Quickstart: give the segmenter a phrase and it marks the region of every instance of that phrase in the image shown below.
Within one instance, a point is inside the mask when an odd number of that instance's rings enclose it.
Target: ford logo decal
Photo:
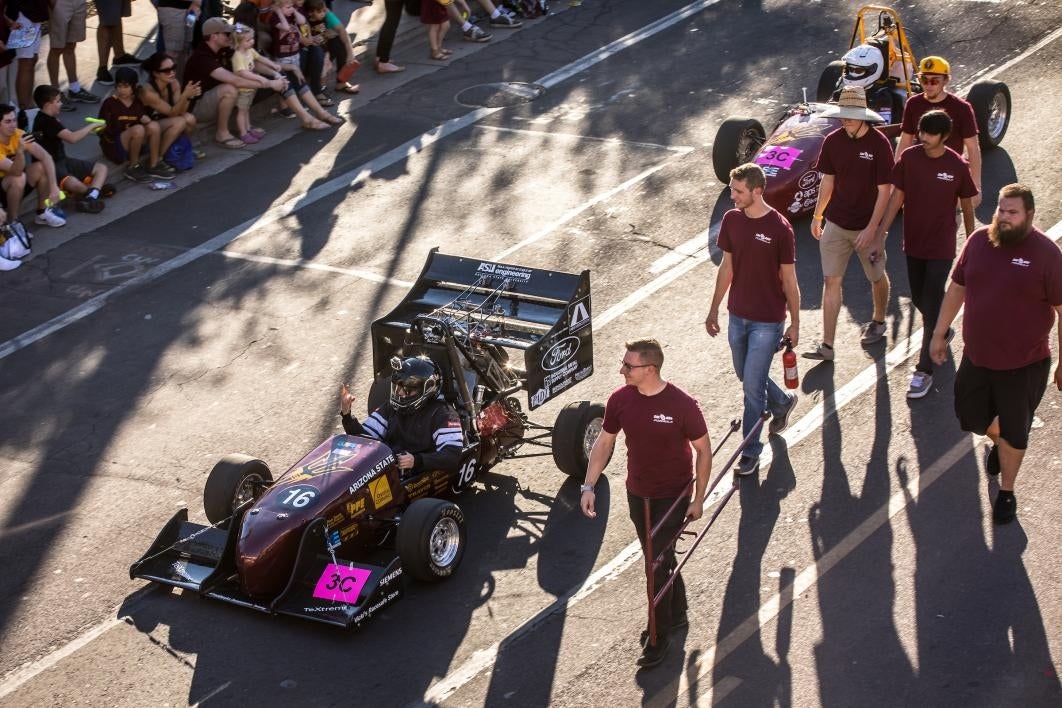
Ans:
[[[555,343],[543,356],[541,361],[541,365],[544,370],[549,371],[555,370],[563,365],[573,357],[578,351],[580,344],[579,338],[574,336],[568,336]]]

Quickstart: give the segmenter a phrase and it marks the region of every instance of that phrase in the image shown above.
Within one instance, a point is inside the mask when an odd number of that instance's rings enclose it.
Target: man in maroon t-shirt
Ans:
[[[956,247],[955,207],[960,203],[967,237],[973,232],[975,224],[972,198],[977,192],[968,165],[956,152],[944,145],[953,125],[950,118],[942,109],[924,113],[919,122],[918,133],[920,144],[905,150],[894,168],[893,179],[894,188],[880,229],[882,242],[900,207],[904,208],[903,220],[904,232],[903,240],[912,300],[923,319],[923,333],[920,357],[911,379],[907,397],[913,399],[924,397],[932,388],[933,361],[929,355],[930,340],[939,312]]]
[[[872,126],[870,122],[882,122],[881,116],[867,109],[865,93],[863,87],[851,86],[842,89],[837,105],[823,112],[824,116],[832,115],[840,119],[842,126],[825,137],[816,166],[822,176],[810,233],[819,241],[823,276],[823,339],[815,349],[803,355],[808,359],[833,360],[836,328],[842,300],[842,281],[851,256],[855,252],[872,287],[873,311],[871,321],[864,326],[861,341],[864,346],[878,343],[886,334],[885,316],[890,290],[884,249],[876,240],[879,223],[888,201],[890,174],[893,164],[892,147],[887,138]]]
[[[664,519],[669,509],[678,502],[675,512],[669,515],[658,533],[653,536],[653,555],[659,555],[665,544],[672,542],[665,550],[663,561],[653,572],[653,588],[656,593],[671,576],[676,564],[673,540],[686,519],[696,520],[702,514],[705,491],[711,469],[711,449],[705,421],[696,400],[674,385],[662,379],[660,373],[664,358],[661,346],[656,339],[640,339],[625,344],[626,349],[620,369],[626,384],[614,392],[607,400],[602,430],[591,451],[580,503],[583,513],[590,518],[596,518],[594,487],[612,455],[618,433],[624,431],[627,451],[627,493],[630,516],[644,551],[649,530]],[[655,666],[663,660],[669,645],[669,631],[687,625],[687,599],[681,574],[675,574],[673,584],[655,611],[655,642],[648,628],[642,635],[643,654],[636,663],[643,667]],[[650,510],[650,526],[646,526],[644,512],[646,502]],[[693,495],[690,499],[690,480],[695,479]],[[691,446],[696,452],[696,463],[691,453]],[[685,506],[678,500],[689,500]]]
[[[946,359],[946,331],[964,304],[964,351],[954,385],[956,415],[963,430],[990,437],[994,444],[985,463],[989,475],[1000,474],[999,489],[992,511],[996,523],[1008,523],[1016,517],[1015,481],[1024,456],[1035,411],[1046,390],[1051,360],[1049,337],[1052,324],[1057,323],[1058,348],[1062,353],[1062,253],[1057,244],[1032,225],[1035,207],[1032,192],[1022,183],[1003,186],[991,226],[979,229],[969,237],[957,263],[933,333],[931,355],[939,365]],[[1054,384],[1062,392],[1062,362],[1055,371]]]
[[[776,434],[784,430],[797,403],[797,396],[786,394],[770,377],[771,364],[782,340],[787,308],[791,321],[785,335],[793,347],[799,343],[800,292],[795,273],[795,240],[792,228],[784,216],[766,204],[763,198],[765,179],[762,167],[747,162],[731,171],[730,190],[736,208],[725,213],[719,232],[718,245],[723,252],[723,259],[718,269],[711,307],[705,321],[706,332],[713,337],[720,333],[718,308],[728,289],[728,340],[737,377],[742,381],[744,394],[743,435],[747,438],[764,413],[769,410],[773,416],[768,432]],[[751,475],[757,470],[763,445],[758,435],[745,448],[736,469],[737,475]]]
[[[953,128],[945,144],[961,156],[965,152],[978,193],[973,199],[974,208],[980,205],[981,197],[981,154],[978,139],[978,129],[973,108],[968,102],[946,90],[951,78],[950,65],[945,59],[937,56],[927,56],[920,62],[918,76],[923,92],[910,97],[905,105],[901,128],[901,133],[896,150],[896,160],[909,147],[917,143],[916,133],[921,116],[930,110],[937,109],[944,110],[952,120]]]

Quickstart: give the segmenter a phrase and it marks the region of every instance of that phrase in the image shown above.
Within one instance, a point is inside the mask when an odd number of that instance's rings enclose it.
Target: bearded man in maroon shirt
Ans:
[[[1049,337],[1052,324],[1056,324],[1059,349],[1062,353],[1062,249],[1032,224],[1036,206],[1030,189],[1021,183],[1003,186],[992,225],[976,230],[967,241],[954,270],[931,341],[931,356],[940,365],[946,358],[946,332],[962,306],[966,306],[963,322],[964,353],[954,383],[956,413],[963,430],[990,437],[994,444],[985,463],[988,474],[999,475],[999,490],[992,509],[995,523],[1008,523],[1016,517],[1015,481],[1024,456],[1035,411],[1046,390],[1051,361]],[[1055,370],[1054,383],[1062,392],[1062,363]]]

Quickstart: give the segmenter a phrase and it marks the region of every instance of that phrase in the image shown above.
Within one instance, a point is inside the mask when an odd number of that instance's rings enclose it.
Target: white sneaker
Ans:
[[[42,212],[36,215],[34,220],[35,224],[42,225],[46,225],[52,227],[61,227],[66,224],[66,220],[54,212],[53,208],[49,207]]]
[[[18,268],[21,264],[21,260],[16,260],[0,257],[0,271],[9,271]]]

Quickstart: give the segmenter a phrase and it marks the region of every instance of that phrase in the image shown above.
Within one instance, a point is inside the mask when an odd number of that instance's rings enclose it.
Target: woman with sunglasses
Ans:
[[[158,122],[164,134],[170,126],[179,125],[181,130],[175,134],[186,134],[191,140],[197,127],[197,121],[190,109],[191,102],[202,93],[199,82],[190,82],[182,89],[176,77],[176,61],[165,52],[157,52],[145,60],[140,64],[148,77],[147,81],[139,86],[139,98],[146,108],[150,118]],[[206,155],[200,150],[192,150],[198,160]],[[169,147],[168,143],[162,147],[163,155]]]

